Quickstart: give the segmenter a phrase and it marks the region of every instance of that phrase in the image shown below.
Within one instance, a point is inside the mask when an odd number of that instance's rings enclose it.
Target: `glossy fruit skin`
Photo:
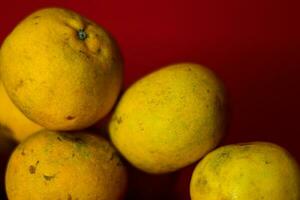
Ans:
[[[55,130],[76,130],[88,127],[103,117],[109,112],[116,100],[119,93],[122,82],[122,70],[123,62],[117,44],[107,31],[95,23],[72,11],[60,8],[46,8],[34,12],[18,24],[5,40],[1,48],[0,55],[0,72],[3,83],[9,96],[17,107],[30,119],[48,129]]]
[[[260,199],[269,200],[300,200],[300,171],[299,166],[292,156],[280,146],[271,143],[261,142],[254,142],[250,143],[246,143],[230,145],[221,147],[208,154],[204,159],[199,162],[193,173],[190,185],[191,200],[223,200],[231,199],[256,200]]]
[[[220,141],[224,133],[226,110],[226,97],[223,85],[213,72],[207,68],[193,63],[180,63],[167,66],[146,76],[139,80],[130,87],[125,92],[117,106],[109,124],[109,129],[111,140],[124,157],[133,165],[143,171],[156,174],[166,173],[175,171],[192,163],[198,160],[204,155],[215,147]]]
[[[28,138],[17,147],[13,153],[9,161],[6,173],[6,189],[9,200],[37,200],[70,199],[93,200],[120,200],[124,195],[127,184],[127,172],[117,153],[110,143],[103,138],[92,135],[88,132],[80,132],[72,133],[43,130]]]
[[[19,142],[24,140],[25,139],[30,135],[44,128],[28,119],[13,103],[8,96],[4,88],[2,83],[0,81],[0,126],[1,126],[6,129],[9,136],[15,140]]]

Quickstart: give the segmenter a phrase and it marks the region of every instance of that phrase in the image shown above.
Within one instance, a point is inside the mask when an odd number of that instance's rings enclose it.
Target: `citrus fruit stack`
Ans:
[[[203,158],[195,168],[190,185],[191,200],[251,200],[255,199],[276,200],[300,200],[300,177],[299,166],[289,153],[277,145],[265,142],[255,142],[225,146],[214,150],[220,142],[224,134],[226,126],[227,100],[223,84],[210,69],[194,63],[179,63],[163,67],[137,81],[127,89],[118,102],[116,102],[122,85],[123,73],[123,61],[119,48],[110,34],[100,26],[72,11],[60,8],[46,8],[33,13],[19,23],[3,42],[0,52],[0,114],[1,134],[8,135],[19,143],[11,155],[6,169],[5,180],[6,192],[9,200],[73,199],[88,200],[119,200],[125,197],[128,177],[124,159],[137,169],[152,174],[163,174],[177,171]],[[108,123],[109,140],[101,135],[98,128],[88,129],[109,113],[116,104]]]

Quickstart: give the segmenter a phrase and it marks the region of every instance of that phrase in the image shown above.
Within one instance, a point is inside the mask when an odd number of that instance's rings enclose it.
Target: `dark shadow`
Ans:
[[[197,161],[197,162],[184,168],[177,172],[176,173],[176,180],[173,188],[171,194],[171,198],[168,199],[173,200],[190,200],[190,183],[193,171],[195,167],[198,163],[200,161]]]
[[[129,182],[128,191],[125,200],[164,200],[171,199],[172,191],[175,184],[176,178],[176,177],[175,173],[165,174],[159,175],[149,174],[141,171],[135,168],[129,164],[127,162],[129,178]]]
[[[8,136],[11,135],[11,131],[7,128],[1,125],[0,126],[0,199],[6,200],[7,199],[5,191],[5,174],[7,163],[9,159],[10,155],[15,147],[16,147],[17,143]]]

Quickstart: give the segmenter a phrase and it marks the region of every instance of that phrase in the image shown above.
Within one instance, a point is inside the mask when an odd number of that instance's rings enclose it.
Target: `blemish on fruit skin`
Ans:
[[[67,116],[66,119],[68,120],[72,120],[76,118],[73,116]]]
[[[205,187],[206,186],[208,182],[206,181],[208,180],[202,177],[197,180],[197,184],[201,186],[201,187]]]
[[[229,151],[225,151],[227,152],[218,153],[220,154],[216,155],[217,160],[216,158],[215,161],[211,163],[211,166],[214,172],[218,174],[219,172],[220,166],[221,166],[229,160],[230,160],[231,154]]]
[[[31,165],[29,166],[29,170],[30,174],[35,174],[36,170],[37,167],[40,161],[38,159],[36,163],[34,164],[36,165]]]
[[[22,79],[20,80],[19,81],[15,87],[15,91],[19,90],[22,86],[23,88],[24,82]]]
[[[116,117],[116,122],[119,124],[121,124],[123,121],[122,117]]]
[[[266,160],[265,163],[267,165],[271,163],[271,162]]]
[[[220,154],[219,157],[222,158],[228,158],[230,154],[229,152],[224,152]]]
[[[36,170],[36,167],[32,165],[31,166],[30,164],[29,169],[30,174],[35,174]]]
[[[43,176],[46,181],[50,181],[55,178],[56,175],[49,176],[45,175],[43,175]]]
[[[79,50],[79,54],[80,53],[84,55],[89,59],[90,57],[85,51]]]
[[[62,140],[63,138],[64,140],[80,144],[85,144],[84,140],[83,139],[79,137],[75,137],[70,135],[64,134],[60,134]]]
[[[66,200],[72,200],[72,198],[71,194],[68,194],[68,199]]]

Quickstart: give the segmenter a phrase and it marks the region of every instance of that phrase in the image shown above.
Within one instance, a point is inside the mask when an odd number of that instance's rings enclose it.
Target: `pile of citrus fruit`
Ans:
[[[192,200],[300,200],[300,172],[298,164],[288,152],[278,145],[265,142],[254,142],[228,145],[215,149],[224,135],[226,126],[227,98],[223,84],[211,70],[195,63],[178,63],[164,67],[140,79],[127,89],[117,103],[123,79],[123,60],[116,42],[108,32],[94,22],[72,11],[60,8],[46,8],[33,13],[19,23],[3,42],[0,52],[0,149],[1,161],[5,166],[5,187],[8,200],[121,200],[125,196],[129,177],[126,167],[129,163],[139,170],[151,174],[164,174],[174,172],[200,160],[193,173],[190,184],[190,195]],[[107,125],[109,138],[93,126],[111,112]],[[10,156],[8,163],[4,162],[11,146],[9,137],[19,143]]]

